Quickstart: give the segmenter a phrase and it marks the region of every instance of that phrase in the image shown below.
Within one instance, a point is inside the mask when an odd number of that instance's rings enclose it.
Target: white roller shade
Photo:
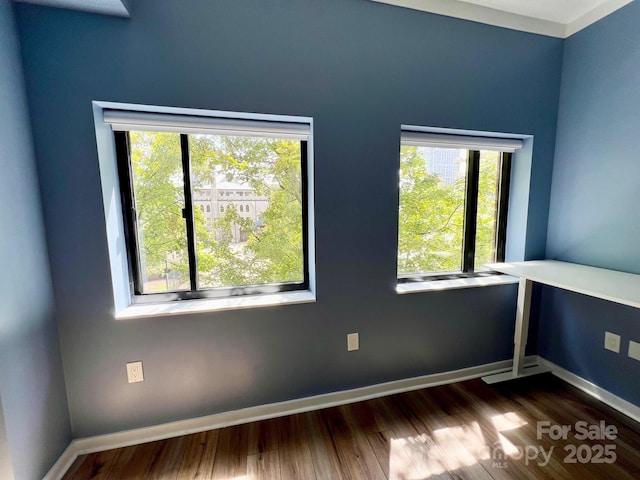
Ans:
[[[509,152],[513,152],[518,149],[522,148],[522,140],[518,139],[468,136],[411,131],[402,131],[401,136],[401,145],[422,147],[441,148],[456,148],[461,149]]]
[[[113,131],[148,131],[218,135],[285,138],[289,139],[308,140],[311,128],[309,123],[238,119],[191,115],[144,112],[104,109],[104,122],[111,125]]]

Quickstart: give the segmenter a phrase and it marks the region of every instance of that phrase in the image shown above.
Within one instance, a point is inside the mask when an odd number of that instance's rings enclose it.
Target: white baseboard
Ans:
[[[55,463],[43,478],[43,480],[61,480],[66,472],[67,472],[79,454],[74,447],[74,441],[72,441]]]
[[[60,480],[68,469],[79,455],[145,443],[250,422],[326,408],[434,386],[458,382],[507,371],[512,368],[512,359],[498,362],[446,372],[405,379],[354,389],[243,409],[120,432],[77,439],[73,440],[59,459],[42,480]],[[535,363],[537,356],[527,357],[526,364]]]
[[[634,420],[640,423],[640,407],[629,402],[617,396],[585,379],[551,362],[542,357],[538,357],[538,364],[550,369],[554,375],[590,395]]]

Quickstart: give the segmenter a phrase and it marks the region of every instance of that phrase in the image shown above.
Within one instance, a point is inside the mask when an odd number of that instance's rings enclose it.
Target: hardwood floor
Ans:
[[[314,480],[361,479],[365,480],[456,479],[488,480],[525,479],[640,479],[640,425],[578,390],[548,374],[490,386],[483,383],[480,379],[395,395],[317,411],[247,424],[82,456],[77,459],[65,476],[65,480],[107,479],[122,480],[146,479],[161,480],[189,479],[252,480],[271,479]],[[567,434],[560,439],[563,425]]]

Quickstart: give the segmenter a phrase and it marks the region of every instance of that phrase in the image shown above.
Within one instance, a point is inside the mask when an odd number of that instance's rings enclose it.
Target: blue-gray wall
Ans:
[[[546,255],[551,258],[640,274],[640,150],[637,143],[640,130],[640,2],[636,1],[566,40],[562,81]],[[640,341],[640,310],[551,289],[544,289],[542,299],[539,354],[636,404],[640,404],[640,383],[631,380],[640,377],[640,363],[627,357],[628,340]],[[622,335],[622,351],[619,355],[603,349],[605,329]]]
[[[16,480],[39,480],[47,471],[69,443],[71,435],[57,327],[55,322],[53,298],[36,171],[19,50],[19,44],[10,3],[6,0],[0,0],[0,126],[0,273],[0,415],[5,415],[0,424],[0,476],[3,480],[11,468],[6,463],[10,457]]]
[[[75,437],[103,433],[507,359],[512,355],[515,285],[399,296],[395,292],[400,124],[409,124],[535,135],[526,254],[531,259],[544,255],[563,41],[359,0],[252,0],[216,1],[135,0],[131,19],[109,18],[24,4],[16,6],[39,170],[73,430]],[[91,100],[309,116],[315,120],[317,303],[119,322],[110,315],[113,305]],[[125,362],[143,360],[146,381],[130,385],[126,383]],[[361,350],[347,354],[346,333],[360,331]]]

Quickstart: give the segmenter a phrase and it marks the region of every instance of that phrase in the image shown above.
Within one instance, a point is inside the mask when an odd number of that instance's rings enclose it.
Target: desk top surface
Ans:
[[[634,307],[640,308],[640,275],[570,263],[551,260],[538,260],[534,261],[503,263],[498,263],[487,265],[493,270],[556,287]]]

